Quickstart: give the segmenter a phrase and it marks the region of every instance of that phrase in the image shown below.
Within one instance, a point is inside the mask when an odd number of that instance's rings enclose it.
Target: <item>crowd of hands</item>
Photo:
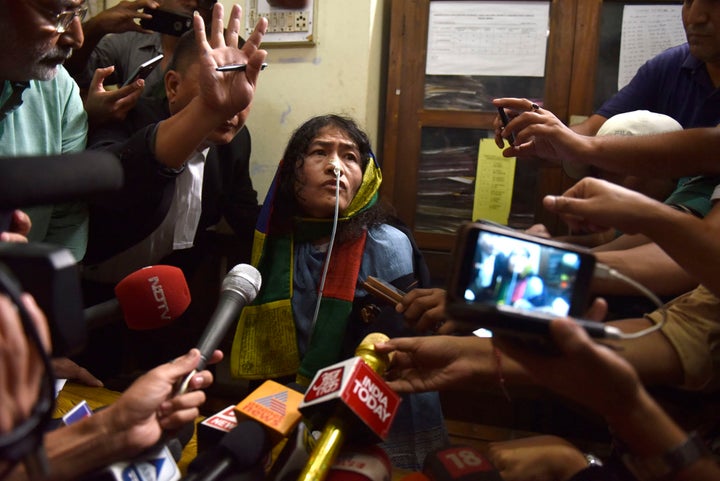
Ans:
[[[500,337],[482,341],[492,348],[478,348],[480,340],[472,336],[442,336],[456,333],[462,327],[444,316],[445,291],[437,288],[416,289],[406,294],[396,308],[418,332],[435,331],[435,335],[394,339],[376,347],[381,352],[396,352],[388,376],[389,386],[399,392],[467,389],[468,384],[497,384],[498,352],[508,373],[518,373],[514,381],[532,382],[550,389],[604,417],[618,435],[634,440],[638,420],[654,423],[671,442],[681,442],[686,436],[654,403],[631,365],[610,348],[592,341],[584,331],[570,319],[555,319],[551,325],[551,337],[558,350],[552,357]],[[89,429],[103,434],[104,446],[80,462],[54,465],[52,479],[73,479],[79,469],[91,469],[100,464],[130,458],[156,443],[162,436],[195,419],[205,399],[204,390],[214,381],[208,369],[195,374],[186,393],[174,397],[174,386],[196,367],[201,355],[195,348],[183,356],[155,368],[136,380],[111,406],[85,421],[46,435],[46,448],[50,457],[66,448],[61,440],[73,434],[86,437]],[[193,19],[197,37],[205,53],[199,100],[203,108],[225,118],[248,107],[253,95],[261,65],[267,54],[259,48],[267,24],[263,18],[241,49],[237,49],[241,13],[237,6],[231,10],[228,26],[223,35],[223,8],[219,3],[214,9],[212,34],[206,38],[204,22],[199,16]],[[9,433],[29,417],[37,401],[44,372],[40,349],[49,352],[51,343],[46,318],[30,295],[22,298],[43,343],[39,347],[28,341],[19,321],[17,309],[6,297],[0,296],[0,358],[0,434]],[[633,234],[644,216],[661,208],[656,201],[606,181],[584,178],[563,195],[545,197],[543,207],[560,215],[574,230],[593,232],[614,228]],[[567,441],[547,435],[538,438],[492,443],[487,454],[507,481],[525,479],[568,479],[587,464],[584,455]],[[548,110],[536,111],[526,99],[499,99],[495,104],[519,114],[511,121],[516,143],[507,148],[499,117],[496,121],[496,141],[508,155],[562,159],[576,156],[578,149],[574,135]],[[143,88],[143,80],[114,90],[106,90],[102,84],[114,67],[96,70],[84,103],[92,123],[123,119],[139,98]],[[95,26],[107,34],[141,30],[135,19],[143,17],[142,8],[159,6],[154,0],[123,1],[97,16],[85,35],[92,36]],[[2,242],[24,242],[31,226],[28,216],[21,211],[14,211],[10,230],[0,234]],[[74,378],[93,386],[101,383],[81,367],[57,361],[58,376]],[[248,63],[245,74],[218,74],[214,66],[232,63]],[[596,300],[586,318],[601,321],[608,307],[602,300]],[[220,362],[223,353],[215,351],[210,363]],[[551,128],[561,134],[552,136],[540,135]]]

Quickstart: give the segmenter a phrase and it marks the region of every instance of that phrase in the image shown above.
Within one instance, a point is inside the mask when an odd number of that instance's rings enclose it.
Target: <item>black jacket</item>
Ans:
[[[174,195],[176,174],[157,162],[149,144],[157,122],[170,116],[165,100],[142,98],[123,123],[114,123],[91,130],[88,144],[90,149],[111,151],[120,157],[125,177],[124,188],[116,193],[105,195],[90,203],[90,227],[88,249],[84,260],[85,264],[96,264],[134,245],[152,233],[166,216]],[[207,236],[214,236],[206,229],[216,224],[224,217],[242,244],[238,248],[249,252],[258,211],[257,193],[253,188],[249,173],[250,135],[245,126],[229,144],[211,147],[207,155],[202,190],[202,210],[193,251],[204,245]]]

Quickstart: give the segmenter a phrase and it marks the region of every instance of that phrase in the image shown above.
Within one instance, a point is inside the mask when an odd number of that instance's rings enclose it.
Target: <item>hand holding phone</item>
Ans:
[[[191,16],[167,10],[145,7],[142,12],[151,15],[151,19],[140,19],[140,26],[146,29],[174,36],[179,36],[192,29],[193,24],[193,20]]]
[[[160,64],[164,56],[165,55],[161,54],[143,63],[135,69],[122,85],[124,87],[131,84],[139,79],[146,79],[156,66]]]
[[[595,268],[595,255],[589,250],[573,245],[533,236],[482,222],[464,224],[458,234],[446,303],[448,317],[473,329],[482,327],[505,334],[523,337],[548,338],[549,324],[553,318],[569,316],[576,318],[592,337],[616,337],[601,323],[579,320],[584,313],[590,296],[590,284]]]
[[[503,127],[507,127],[508,122],[509,124],[509,119],[503,107],[498,107],[498,112],[502,122]],[[507,139],[511,146],[514,146],[515,140],[514,135],[511,131]]]

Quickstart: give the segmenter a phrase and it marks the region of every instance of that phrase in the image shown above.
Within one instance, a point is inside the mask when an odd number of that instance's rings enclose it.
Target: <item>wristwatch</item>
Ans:
[[[634,456],[630,454],[623,454],[622,459],[627,468],[631,471],[636,478],[641,481],[655,481],[669,478],[679,471],[689,466],[703,457],[712,456],[712,454],[708,448],[695,432],[692,432],[684,442],[662,455],[657,456],[645,457]]]

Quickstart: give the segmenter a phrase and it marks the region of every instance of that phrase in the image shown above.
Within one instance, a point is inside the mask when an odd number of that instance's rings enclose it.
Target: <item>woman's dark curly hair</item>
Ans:
[[[298,173],[302,168],[310,145],[322,129],[329,126],[338,128],[347,134],[356,145],[363,160],[362,171],[364,172],[373,155],[370,141],[366,133],[350,118],[332,114],[328,114],[311,118],[294,131],[286,147],[283,157],[283,161],[278,172],[278,181],[275,205],[275,212],[280,219],[290,220],[293,216],[302,216],[298,200],[299,186],[301,182],[298,178]],[[383,223],[387,220],[389,213],[387,208],[379,203],[357,215],[352,219],[338,225],[338,241],[348,240],[357,237],[364,228]]]

